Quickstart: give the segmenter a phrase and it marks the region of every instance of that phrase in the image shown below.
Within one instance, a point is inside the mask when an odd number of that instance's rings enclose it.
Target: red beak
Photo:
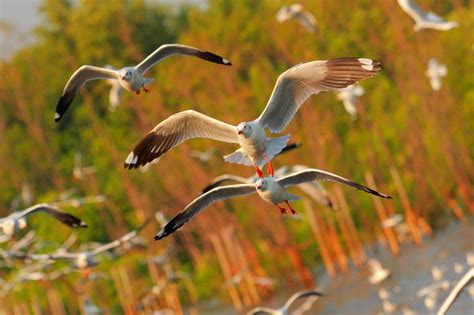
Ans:
[[[243,133],[243,131],[239,130],[238,133],[238,135],[242,135]]]
[[[125,80],[125,77],[121,77],[122,80]]]
[[[261,186],[258,186],[256,187],[258,191],[259,190],[261,189]]]

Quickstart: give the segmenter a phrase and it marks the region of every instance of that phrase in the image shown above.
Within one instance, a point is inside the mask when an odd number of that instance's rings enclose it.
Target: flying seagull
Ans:
[[[260,178],[254,183],[235,185],[223,186],[215,188],[202,195],[189,204],[185,209],[168,222],[164,228],[155,236],[155,240],[162,239],[177,230],[201,211],[216,201],[256,193],[265,201],[276,206],[282,214],[286,213],[286,209],[278,205],[284,202],[288,206],[293,215],[297,213],[288,202],[300,199],[299,197],[286,191],[286,187],[314,181],[331,181],[341,183],[377,196],[384,198],[391,199],[391,197],[373,190],[342,177],[328,172],[316,169],[307,169],[278,179],[271,177]]]
[[[63,250],[48,254],[35,254],[29,255],[29,258],[36,260],[74,260],[73,266],[78,269],[83,270],[97,265],[99,263],[93,258],[96,256],[117,247],[131,242],[137,237],[139,232],[151,221],[147,220],[140,227],[124,235],[116,240],[102,245],[92,250],[87,250],[75,253],[67,252]]]
[[[433,90],[438,92],[441,88],[441,78],[446,75],[448,71],[446,66],[442,64],[439,64],[435,58],[431,58],[428,64],[428,68],[426,72],[426,76],[430,79],[430,83]]]
[[[380,283],[385,280],[389,277],[391,276],[391,271],[388,269],[383,267],[381,263],[376,259],[368,259],[368,264],[371,274],[368,279],[369,283],[372,284],[376,284]]]
[[[317,28],[317,23],[316,19],[312,13],[305,11],[302,5],[298,3],[290,5],[285,5],[277,12],[276,16],[276,20],[280,23],[282,23],[292,19],[296,20],[298,22],[310,32],[314,34]]]
[[[306,290],[302,291],[296,293],[292,295],[282,307],[278,309],[272,309],[265,307],[257,307],[251,310],[248,314],[255,315],[259,314],[282,315],[289,315],[289,308],[299,299],[300,299],[312,296],[316,296],[320,297],[324,294],[316,290]]]
[[[298,187],[300,189],[305,193],[309,195],[313,200],[327,207],[332,208],[334,207],[332,202],[329,198],[327,192],[319,181],[301,183]],[[205,193],[217,187],[222,186],[230,182],[237,182],[243,184],[254,183],[258,180],[257,176],[246,178],[230,174],[224,174],[213,179],[208,186],[204,188],[202,192]],[[285,166],[280,168],[275,171],[275,175],[277,178],[292,174],[303,170],[310,169],[304,165],[294,165],[292,166]]]
[[[262,113],[256,120],[248,122],[242,122],[236,126],[228,124],[192,110],[176,113],[160,123],[136,145],[125,161],[124,167],[130,169],[142,166],[156,159],[177,145],[189,139],[196,138],[208,138],[225,142],[240,144],[240,148],[233,153],[224,157],[226,162],[254,166],[259,177],[264,177],[259,167],[268,163],[268,173],[274,175],[271,159],[285,147],[290,134],[276,138],[267,138],[264,128],[268,128],[271,133],[281,133],[291,121],[298,110],[308,97],[321,91],[329,91],[339,89],[375,75],[381,70],[379,62],[365,58],[341,58],[330,60],[314,61],[297,65],[284,72],[278,79],[267,105]]]
[[[357,113],[358,115],[356,104],[357,97],[358,97],[364,94],[364,90],[361,86],[355,85],[351,85],[347,87],[340,90],[337,94],[337,99],[343,102],[344,109],[345,109],[347,113],[351,116],[353,120],[357,120]]]
[[[441,17],[432,12],[425,12],[416,4],[414,0],[398,0],[399,6],[415,21],[415,25],[413,27],[414,31],[419,31],[423,29],[433,29],[441,31],[446,31],[456,27],[459,25],[457,21],[446,21]]]
[[[115,70],[87,65],[82,66],[71,76],[64,89],[60,99],[57,105],[54,119],[57,123],[61,119],[84,83],[91,80],[106,79],[117,80],[125,90],[139,94],[142,89],[147,92],[146,86],[155,79],[143,77],[144,73],[156,64],[173,55],[185,55],[197,57],[211,62],[226,65],[231,65],[230,61],[213,53],[189,46],[177,44],[168,44],[161,46],[136,66],[129,67],[125,67],[119,70]]]
[[[2,228],[4,234],[11,238],[19,229],[25,228],[27,224],[26,219],[29,215],[36,213],[42,212],[69,226],[73,228],[87,227],[87,224],[80,219],[68,213],[62,211],[57,208],[47,204],[41,203],[32,206],[22,211],[13,212],[8,216],[0,219],[0,228]]]

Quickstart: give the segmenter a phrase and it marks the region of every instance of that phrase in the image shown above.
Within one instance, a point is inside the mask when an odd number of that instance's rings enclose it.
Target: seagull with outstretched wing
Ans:
[[[191,110],[176,113],[160,123],[152,130],[135,146],[126,159],[124,167],[129,169],[137,168],[153,161],[184,141],[195,138],[207,138],[225,142],[239,144],[240,148],[233,153],[224,157],[226,162],[241,164],[254,167],[259,177],[264,177],[259,167],[268,163],[267,173],[275,175],[270,160],[286,146],[290,135],[286,135],[275,138],[268,138],[265,132],[266,128],[272,133],[281,133],[291,121],[298,110],[309,97],[322,91],[330,91],[339,89],[375,75],[381,70],[380,63],[371,59],[363,58],[338,58],[338,59],[314,61],[300,64],[289,69],[279,76],[271,96],[262,114],[255,120],[248,122],[242,122],[236,126],[215,119],[195,111]]]
[[[317,29],[317,21],[313,14],[307,11],[305,11],[302,5],[298,3],[290,5],[285,5],[276,13],[276,19],[280,24],[289,20],[295,20],[299,23],[311,33],[315,33]]]
[[[225,65],[231,65],[230,61],[213,53],[189,46],[177,44],[167,44],[161,46],[136,66],[129,67],[125,67],[119,70],[109,69],[105,67],[97,67],[88,65],[84,65],[74,72],[67,83],[58,102],[54,118],[56,122],[59,122],[71,104],[83,84],[90,80],[107,79],[118,81],[123,88],[130,92],[134,92],[138,95],[142,89],[146,92],[148,92],[145,86],[155,80],[153,79],[144,77],[145,72],[158,63],[173,55],[184,55],[191,56],[215,63]]]
[[[432,29],[442,31],[447,31],[459,26],[459,23],[456,21],[446,21],[441,17],[432,12],[425,12],[418,6],[414,0],[398,0],[399,6],[415,21],[415,25],[413,27],[414,31],[419,31],[423,29]]]
[[[305,291],[300,291],[292,295],[282,307],[278,309],[273,309],[265,307],[257,307],[248,312],[247,314],[252,315],[262,314],[279,315],[289,315],[289,308],[298,300],[303,298],[312,297],[316,296],[319,297],[323,296],[324,294],[317,290],[303,290]]]
[[[441,78],[447,75],[448,71],[446,65],[442,64],[439,64],[437,60],[435,58],[431,58],[428,63],[428,68],[425,73],[426,75],[430,80],[430,84],[432,88],[432,90],[437,91],[441,90]]]
[[[45,203],[41,203],[32,206],[22,211],[13,212],[8,216],[0,219],[0,228],[4,231],[2,232],[10,238],[20,229],[24,229],[27,225],[26,218],[33,214],[42,212],[50,216],[68,226],[72,228],[87,227],[86,223],[80,219],[53,206]]]
[[[343,106],[346,111],[352,118],[352,120],[356,120],[358,115],[357,107],[356,106],[356,102],[358,97],[364,94],[364,90],[363,87],[356,85],[351,85],[338,91],[337,95],[337,99],[343,102]]]
[[[318,181],[309,182],[303,183],[297,186],[301,190],[305,193],[309,195],[313,200],[325,206],[330,208],[334,208],[334,206],[322,184]],[[258,176],[247,177],[249,178],[244,178],[240,176],[229,174],[224,174],[213,179],[208,186],[204,188],[202,192],[205,193],[217,187],[221,186],[226,185],[230,182],[237,182],[243,184],[254,183],[258,180]],[[292,166],[285,166],[280,168],[275,171],[275,177],[279,178],[288,175],[304,170],[308,169],[308,167],[304,165],[294,165]]]
[[[164,228],[155,236],[155,240],[161,239],[176,231],[201,211],[213,203],[217,201],[256,193],[265,201],[276,206],[283,215],[287,210],[278,204],[285,203],[293,214],[297,214],[288,202],[300,199],[301,198],[286,191],[286,187],[298,185],[303,183],[317,181],[331,181],[341,183],[374,195],[383,198],[391,199],[391,197],[381,193],[342,177],[328,172],[316,169],[306,169],[278,179],[271,177],[260,178],[254,183],[235,185],[223,186],[215,188],[202,195],[193,201],[181,212],[168,222]]]

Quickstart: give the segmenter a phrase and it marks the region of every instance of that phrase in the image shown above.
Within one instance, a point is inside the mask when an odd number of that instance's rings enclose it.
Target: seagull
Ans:
[[[173,55],[185,55],[192,56],[212,62],[224,65],[231,65],[230,61],[213,53],[189,46],[177,44],[167,44],[161,46],[136,66],[129,67],[125,67],[119,70],[115,70],[87,65],[81,66],[70,78],[65,87],[57,105],[54,120],[59,122],[67,110],[84,83],[91,80],[106,79],[117,80],[124,89],[130,92],[134,92],[138,95],[141,90],[148,92],[145,86],[155,79],[143,77],[144,73],[156,64]]]
[[[368,265],[371,272],[371,274],[368,279],[369,283],[373,284],[377,284],[380,283],[386,279],[391,276],[391,271],[388,269],[383,267],[379,261],[375,259],[369,259],[368,261]]]
[[[459,23],[456,21],[446,21],[441,17],[432,12],[425,13],[415,2],[414,0],[398,0],[399,6],[415,21],[415,25],[413,27],[414,31],[419,31],[423,29],[432,29],[442,31],[447,31],[459,26]]]
[[[53,206],[45,203],[41,203],[32,206],[22,211],[13,212],[8,216],[0,219],[0,228],[2,228],[4,234],[11,238],[19,229],[23,229],[27,226],[26,217],[32,214],[36,213],[41,212],[45,213],[66,225],[67,225],[73,228],[77,228],[81,227],[83,228],[88,227],[86,223],[78,218],[68,213],[64,212]]]
[[[315,33],[317,28],[317,21],[313,14],[307,11],[304,11],[302,4],[295,3],[297,4],[287,5],[283,6],[276,14],[276,20],[280,23],[293,19],[297,21],[311,33]]]
[[[436,281],[438,281],[442,279],[446,270],[446,267],[432,266],[431,268],[431,272],[432,278]]]
[[[428,64],[428,68],[426,72],[426,76],[430,79],[430,83],[433,90],[438,92],[441,88],[441,78],[445,76],[447,76],[446,75],[448,71],[446,66],[442,64],[439,64],[435,58],[431,58]]]
[[[257,307],[251,310],[248,314],[256,315],[259,314],[284,315],[288,315],[289,313],[289,308],[293,305],[296,300],[303,298],[314,296],[318,296],[319,297],[324,295],[320,292],[316,290],[304,290],[306,291],[301,291],[296,293],[292,295],[282,307],[278,309],[272,309],[264,307]]]
[[[437,294],[441,291],[443,291],[448,290],[450,286],[450,282],[448,280],[444,280],[432,284],[426,287],[421,289],[416,293],[417,297],[423,297],[432,294]]]
[[[297,214],[288,202],[300,199],[299,197],[288,192],[284,189],[289,186],[298,185],[305,182],[309,182],[317,180],[322,181],[332,181],[347,185],[352,187],[383,198],[391,199],[391,197],[373,190],[342,177],[328,172],[316,169],[307,169],[278,179],[271,177],[260,178],[254,183],[224,186],[215,188],[202,195],[189,204],[185,209],[176,216],[155,236],[155,240],[162,239],[177,230],[201,211],[213,203],[219,200],[256,193],[265,201],[276,206],[282,214],[286,213],[286,209],[278,205],[281,203],[286,203],[293,214]]]
[[[208,150],[204,151],[199,151],[195,150],[191,151],[191,157],[197,159],[203,163],[205,163],[209,162],[212,157],[213,157],[216,150],[214,149],[216,148],[209,148]]]
[[[93,166],[82,167],[82,154],[78,152],[75,155],[74,161],[73,176],[75,179],[80,180],[84,178],[84,176],[95,173],[97,169]]]
[[[242,122],[236,126],[228,124],[192,110],[176,113],[160,123],[140,141],[126,159],[123,167],[131,169],[142,166],[156,159],[177,145],[189,139],[196,138],[208,138],[220,141],[240,144],[240,148],[233,153],[224,157],[226,162],[254,166],[259,177],[264,177],[259,167],[268,163],[268,173],[273,175],[274,171],[270,160],[286,146],[290,135],[274,138],[267,138],[264,128],[268,128],[271,133],[280,133],[285,129],[306,99],[313,94],[323,91],[337,90],[377,74],[381,68],[380,63],[371,59],[363,58],[340,58],[330,60],[314,61],[297,65],[289,69],[279,76],[271,96],[263,112],[256,120],[248,122]]]
[[[357,112],[356,101],[357,97],[358,97],[364,94],[364,90],[363,87],[356,85],[351,85],[347,87],[340,90],[337,94],[337,99],[343,102],[344,109],[345,109],[348,114],[352,117],[352,121],[357,119]]]
[[[391,216],[382,221],[382,226],[384,229],[388,228],[392,228],[402,223],[403,221],[403,215],[401,214],[395,214]]]
[[[409,305],[405,304],[404,303],[401,307],[401,311],[402,315],[418,315],[418,313],[412,310]]]
[[[36,260],[74,260],[73,266],[80,270],[85,270],[98,264],[98,261],[94,260],[94,256],[101,254],[119,246],[130,242],[137,237],[139,232],[151,221],[147,220],[138,228],[128,233],[116,240],[100,246],[92,250],[87,250],[79,252],[73,253],[61,251],[48,254],[34,254],[30,255],[30,258]]]
[[[307,194],[315,201],[329,208],[334,209],[334,205],[328,196],[327,192],[323,186],[319,181],[311,181],[313,182],[302,183],[297,187]],[[258,180],[258,176],[253,176],[248,178],[244,178],[239,176],[228,174],[224,174],[213,179],[209,185],[203,189],[202,193],[205,193],[228,182],[236,182],[244,184],[249,183],[254,183]],[[275,176],[280,177],[292,174],[309,168],[303,165],[295,165],[293,166],[285,166],[280,168],[275,171]]]
[[[121,85],[119,81],[115,79],[107,79],[106,81],[109,86],[110,84],[111,88],[109,94],[109,111],[111,112],[115,112],[118,107],[119,107],[120,103],[121,96],[124,90]],[[119,70],[114,67],[110,65],[106,65],[104,68],[115,71]]]
[[[383,307],[384,314],[389,314],[393,313],[396,309],[397,308],[396,304],[388,300],[383,300],[382,305],[382,309]]]

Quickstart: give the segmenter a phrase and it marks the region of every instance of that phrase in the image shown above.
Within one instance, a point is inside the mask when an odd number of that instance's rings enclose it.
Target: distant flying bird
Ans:
[[[385,228],[392,228],[402,223],[403,221],[403,215],[401,214],[395,214],[391,216],[382,221],[382,227]]]
[[[343,184],[383,198],[391,199],[391,197],[339,176],[325,171],[314,169],[306,169],[306,170],[294,173],[279,179],[271,177],[260,178],[254,183],[237,185],[223,186],[215,188],[202,195],[189,204],[184,210],[177,215],[155,236],[155,240],[162,239],[177,230],[201,211],[216,201],[241,196],[248,195],[256,193],[265,201],[276,206],[282,214],[286,213],[286,209],[280,206],[281,203],[286,203],[292,213],[297,214],[288,202],[300,199],[300,197],[287,192],[286,187],[298,185],[307,182],[318,181],[331,181]]]
[[[438,92],[441,88],[441,78],[445,76],[446,76],[448,71],[446,66],[442,64],[439,64],[435,58],[431,58],[429,61],[428,65],[428,69],[426,71],[426,76],[430,79],[430,83],[433,90]]]
[[[138,234],[151,220],[147,220],[140,227],[124,235],[116,240],[100,246],[92,250],[88,250],[74,253],[61,251],[57,251],[49,254],[35,254],[29,255],[30,258],[36,260],[74,260],[73,266],[78,269],[83,270],[95,266],[99,263],[93,258],[100,254],[104,253],[117,247],[128,243],[138,236]]]
[[[438,281],[442,279],[446,271],[446,267],[442,266],[432,266],[430,271],[431,271],[432,278],[436,281]]]
[[[300,189],[305,193],[309,195],[313,200],[325,206],[330,208],[334,208],[334,206],[328,195],[327,191],[325,189],[319,181],[314,181],[312,182],[303,183],[297,186]],[[213,179],[209,185],[203,189],[202,193],[206,193],[214,188],[221,186],[230,182],[236,182],[244,184],[249,183],[254,183],[258,180],[258,176],[253,176],[248,178],[244,178],[239,176],[228,174],[224,174]],[[275,171],[275,175],[277,178],[292,174],[304,170],[309,169],[309,167],[302,165],[294,165],[292,166],[285,166],[280,168]]]
[[[401,311],[402,315],[418,315],[418,313],[412,310],[409,306],[410,305],[405,304],[401,306]]]
[[[0,219],[0,227],[3,231],[8,237],[12,237],[19,229],[24,229],[27,225],[26,218],[30,215],[37,213],[42,212],[69,226],[73,228],[87,227],[87,224],[78,218],[68,213],[62,211],[57,208],[47,204],[43,203],[34,205],[22,211],[13,212],[8,216]]]
[[[391,275],[391,271],[388,269],[383,267],[379,260],[373,259],[369,259],[368,262],[368,266],[370,270],[371,274],[368,279],[369,283],[372,284],[376,284],[380,283],[385,280]]]
[[[358,97],[364,94],[364,90],[361,86],[355,85],[351,85],[338,91],[337,95],[337,99],[343,102],[344,109],[345,109],[347,113],[351,116],[353,120],[356,120],[358,114],[356,104],[357,97]]]
[[[298,4],[285,5],[277,12],[276,16],[276,20],[280,23],[293,19],[300,23],[304,27],[311,33],[315,33],[317,29],[317,21],[313,14],[307,11],[305,11],[302,5],[297,3]]]
[[[201,151],[195,150],[191,151],[190,156],[196,159],[197,159],[203,163],[206,163],[210,161],[210,160],[214,155],[216,151],[216,149],[214,148],[209,148],[209,149],[205,151]]]
[[[248,314],[255,315],[259,314],[282,315],[289,315],[289,309],[297,300],[308,297],[316,296],[320,297],[324,294],[316,290],[306,290],[302,291],[296,293],[292,295],[282,307],[278,309],[273,309],[265,307],[257,307],[251,310]]]
[[[71,76],[64,89],[56,108],[55,121],[59,122],[79,91],[82,85],[86,82],[91,80],[106,79],[117,80],[125,90],[139,94],[141,89],[148,93],[146,86],[155,79],[143,77],[144,73],[156,64],[173,55],[185,55],[197,57],[211,62],[226,65],[231,65],[230,61],[213,53],[189,46],[176,44],[168,44],[161,46],[139,64],[132,67],[125,67],[117,71],[105,68],[86,65],[82,66]]]
[[[114,79],[108,79],[106,80],[107,84],[111,86],[109,94],[109,111],[114,112],[115,112],[118,107],[119,107],[121,99],[121,96],[124,90],[124,88],[122,88],[121,84],[118,80]],[[103,68],[116,71],[117,69],[111,65],[107,65]]]
[[[442,31],[446,31],[456,27],[459,25],[457,21],[446,21],[441,17],[432,12],[425,12],[416,4],[414,0],[398,0],[399,6],[415,21],[415,25],[413,27],[414,31],[419,31],[423,29],[432,29]]]
[[[75,155],[74,160],[73,177],[78,180],[84,179],[85,176],[96,172],[96,168],[93,166],[82,166],[82,154],[78,151]]]
[[[242,122],[236,126],[228,124],[192,110],[184,111],[173,115],[157,125],[153,130],[138,143],[126,159],[124,166],[130,169],[140,167],[154,160],[184,141],[195,138],[208,138],[220,141],[240,144],[241,148],[223,158],[227,162],[253,166],[260,178],[264,176],[259,167],[268,163],[268,173],[274,175],[271,159],[285,147],[289,138],[290,134],[276,138],[267,138],[264,128],[268,128],[271,133],[279,133],[284,130],[307,98],[322,91],[330,91],[339,89],[375,75],[381,70],[379,62],[364,58],[340,58],[330,60],[316,61],[300,64],[289,69],[279,76],[271,96],[264,111],[256,120],[248,122]]]
[[[416,295],[418,296],[416,297],[423,297],[432,294],[438,294],[439,292],[448,290],[450,286],[450,282],[448,280],[444,280],[432,284],[428,286],[417,291]]]

